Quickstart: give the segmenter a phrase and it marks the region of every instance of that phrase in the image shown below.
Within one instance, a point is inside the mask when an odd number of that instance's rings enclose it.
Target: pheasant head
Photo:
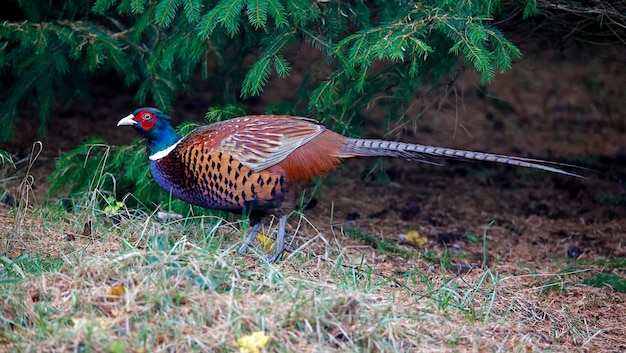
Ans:
[[[147,152],[151,160],[159,157],[159,155],[167,154],[182,138],[170,124],[170,117],[166,115],[157,109],[153,108],[139,108],[129,115],[125,117],[118,122],[117,126],[127,125],[132,126],[146,139],[147,147]]]

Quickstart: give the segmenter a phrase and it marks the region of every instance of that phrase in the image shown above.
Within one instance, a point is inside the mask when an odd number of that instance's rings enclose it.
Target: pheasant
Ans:
[[[425,155],[468,159],[501,163],[522,167],[533,168],[573,176],[578,175],[547,165],[545,161],[502,155],[374,139],[349,138],[329,130],[315,121],[307,118],[276,115],[244,116],[198,128],[183,138],[170,124],[170,117],[155,108],[140,108],[118,122],[117,126],[132,126],[145,138],[151,173],[158,185],[180,200],[201,207],[232,212],[250,211],[250,230],[237,253],[244,255],[261,229],[268,216],[273,215],[279,219],[275,248],[267,261],[272,262],[278,259],[285,249],[284,239],[287,219],[304,187],[313,179],[338,169],[343,160],[350,157],[373,156],[395,157],[423,161]]]

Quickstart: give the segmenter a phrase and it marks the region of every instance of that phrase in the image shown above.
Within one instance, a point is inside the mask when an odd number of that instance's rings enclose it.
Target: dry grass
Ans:
[[[580,285],[581,272],[557,269],[550,273],[532,273],[524,267],[503,265],[456,275],[422,259],[399,259],[391,254],[381,254],[365,247],[342,247],[341,241],[316,241],[311,247],[317,255],[299,252],[276,264],[236,256],[238,237],[233,224],[213,226],[214,221],[161,223],[143,215],[125,221],[117,229],[103,220],[95,221],[93,235],[69,242],[66,233],[82,229],[85,213],[69,214],[46,209],[27,212],[14,241],[14,253],[47,254],[58,262],[32,258],[16,263],[27,273],[23,279],[9,268],[1,268],[0,305],[0,351],[100,351],[120,352],[199,351],[234,351],[236,338],[261,330],[271,337],[264,351],[304,352],[309,351],[480,351],[584,351],[626,346],[626,333],[621,323],[625,297],[607,288],[593,288]],[[13,227],[14,211],[2,209],[0,231],[6,235]]]

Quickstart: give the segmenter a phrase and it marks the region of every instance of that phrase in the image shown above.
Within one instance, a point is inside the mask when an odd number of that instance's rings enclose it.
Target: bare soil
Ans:
[[[338,172],[327,177],[320,192],[312,196],[318,202],[304,213],[322,236],[338,240],[349,252],[367,254],[369,260],[380,272],[393,274],[406,268],[406,257],[390,254],[382,256],[366,242],[341,231],[345,225],[417,253],[431,250],[439,254],[446,252],[458,268],[467,271],[483,262],[483,238],[485,234],[488,264],[511,274],[530,271],[553,272],[567,267],[569,253],[589,262],[594,269],[626,277],[626,269],[593,267],[594,260],[626,258],[626,107],[624,60],[576,55],[551,51],[530,52],[508,72],[499,76],[493,84],[481,85],[474,73],[465,73],[450,92],[446,103],[429,110],[421,120],[409,119],[394,126],[388,138],[425,144],[530,157],[577,165],[588,169],[567,169],[583,175],[585,179],[483,163],[446,160],[439,166],[396,160],[385,160],[382,167],[389,180],[380,181],[363,177],[371,168],[373,160],[351,160]],[[110,84],[103,84],[89,101],[65,106],[52,115],[47,136],[39,136],[33,120],[25,119],[19,123],[14,139],[1,147],[22,157],[29,156],[33,140],[42,139],[45,148],[30,173],[35,177],[36,196],[41,203],[56,158],[89,138],[103,136],[112,144],[125,144],[135,137],[132,130],[115,128],[116,121],[136,109],[131,92],[123,89],[113,90]],[[577,295],[565,296],[552,291],[534,305],[567,306],[581,311],[576,313],[600,330],[595,348],[601,351],[621,351],[626,349],[626,331],[624,327],[626,292],[613,292],[611,300],[600,301],[593,307],[576,308]],[[173,121],[201,120],[211,103],[211,92],[196,92],[180,98]],[[399,241],[399,234],[415,229],[429,240],[423,248]],[[369,137],[380,137],[384,132],[376,128],[382,117],[382,107],[373,107],[367,114],[373,117]],[[282,97],[292,88],[275,80],[266,92],[266,97]],[[316,235],[310,228],[303,228],[293,240],[298,246]],[[323,251],[324,242],[313,242],[306,251]],[[265,104],[270,99],[262,98],[257,104]],[[510,330],[533,330],[528,327]]]

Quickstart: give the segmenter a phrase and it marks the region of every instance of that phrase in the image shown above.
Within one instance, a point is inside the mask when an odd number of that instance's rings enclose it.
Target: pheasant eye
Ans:
[[[156,122],[156,120],[151,113],[147,112],[138,115],[139,119],[139,123],[141,127],[144,131],[148,131],[152,129],[154,126]]]

